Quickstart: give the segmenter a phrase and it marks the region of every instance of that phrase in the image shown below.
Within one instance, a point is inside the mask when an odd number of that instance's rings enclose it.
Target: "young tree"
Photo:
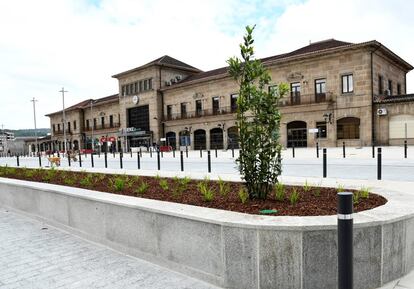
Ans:
[[[244,43],[240,44],[241,58],[233,57],[228,60],[230,75],[240,84],[239,95],[237,101],[237,124],[239,132],[240,150],[240,155],[238,159],[240,173],[245,181],[250,198],[265,199],[275,183],[278,181],[278,177],[281,173],[281,145],[279,144],[281,116],[278,107],[278,100],[286,94],[288,88],[286,84],[280,84],[277,89],[267,89],[270,82],[271,78],[261,61],[254,58],[253,36],[252,35],[255,26],[251,27],[247,26],[244,38]]]

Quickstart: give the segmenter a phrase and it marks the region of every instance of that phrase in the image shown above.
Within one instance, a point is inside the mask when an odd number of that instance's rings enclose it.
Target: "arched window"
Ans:
[[[360,120],[359,118],[351,117],[348,117],[337,120],[337,139],[359,139],[360,137]]]

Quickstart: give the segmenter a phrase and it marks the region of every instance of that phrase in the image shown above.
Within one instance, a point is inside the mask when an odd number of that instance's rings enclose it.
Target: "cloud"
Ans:
[[[204,70],[212,69],[223,66],[228,57],[238,54],[238,47],[246,24],[257,24],[256,43],[259,56],[268,56],[292,50],[308,44],[309,40],[315,41],[328,38],[334,38],[352,42],[358,42],[377,39],[409,62],[414,63],[414,55],[410,50],[414,43],[408,38],[413,21],[409,13],[414,8],[410,1],[333,1],[311,0],[305,2],[293,0],[274,1],[270,0],[255,1],[187,0],[174,1],[154,0],[62,0],[22,1],[0,1],[0,99],[0,122],[9,128],[32,128],[33,118],[30,98],[35,97],[39,100],[37,104],[38,127],[48,127],[49,123],[44,114],[61,109],[61,96],[59,91],[63,85],[68,92],[66,102],[70,105],[87,98],[98,98],[118,92],[117,81],[110,76],[143,64],[165,54],[169,55]],[[409,87],[414,89],[414,79],[409,76]]]

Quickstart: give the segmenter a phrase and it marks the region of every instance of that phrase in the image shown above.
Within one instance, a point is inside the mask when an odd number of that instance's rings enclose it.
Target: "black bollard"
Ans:
[[[79,150],[79,166],[82,167],[81,153]]]
[[[19,155],[16,155],[17,159],[17,167],[21,166],[20,165],[19,160]]]
[[[327,149],[325,148],[323,148],[323,178],[326,178],[327,176]]]
[[[157,169],[160,170],[160,152],[158,149],[157,154]]]
[[[207,157],[208,163],[208,172],[211,173],[211,155],[210,150],[206,153],[208,153]]]
[[[42,167],[41,159],[41,155],[42,154],[38,153],[39,165],[39,167]]]
[[[404,158],[407,158],[407,140],[405,140],[404,143]]]
[[[319,144],[317,141],[316,146],[316,155],[318,159],[319,157]]]
[[[91,167],[94,168],[94,162],[93,151],[91,154]]]
[[[188,146],[186,146],[186,158],[188,158]]]
[[[130,149],[130,152],[131,160],[133,156],[132,149]]]
[[[123,155],[122,150],[119,155],[120,159],[120,169],[123,169]]]
[[[180,151],[180,159],[181,167],[181,171],[184,171],[184,166],[183,155],[183,151]]]
[[[234,147],[232,147],[232,158],[234,158]]]
[[[107,168],[108,167],[107,162],[107,152],[105,149],[104,156],[105,168]]]
[[[343,158],[346,158],[345,146],[345,142],[343,142]]]
[[[152,158],[152,148],[149,149],[150,153],[150,157]]]
[[[373,143],[372,148],[372,158],[375,158],[375,146]]]
[[[68,165],[70,168],[71,164],[71,159],[70,154],[67,154],[68,160]]]
[[[200,158],[202,158],[202,149],[200,147]]]
[[[140,168],[140,152],[137,152],[137,164],[139,170]]]
[[[175,147],[173,150],[173,158],[175,158]]]
[[[218,157],[217,152],[217,148],[215,148],[215,157],[217,158]]]
[[[382,178],[382,150],[381,148],[377,148],[377,180],[381,180]]]
[[[337,222],[338,254],[338,289],[353,289],[353,214],[353,194],[350,192],[339,192],[338,195],[338,218]]]
[[[292,146],[292,157],[295,158],[295,147],[293,143]]]

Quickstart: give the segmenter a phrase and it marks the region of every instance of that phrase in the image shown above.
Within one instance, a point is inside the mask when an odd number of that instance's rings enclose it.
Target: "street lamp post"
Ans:
[[[62,93],[62,98],[63,108],[62,113],[63,111],[63,125],[64,141],[64,153],[66,156],[67,151],[66,142],[67,142],[66,137],[66,123],[65,108],[64,93],[69,91],[65,91],[63,86],[61,91],[58,91]]]
[[[33,97],[34,98],[30,101],[33,102],[33,106],[34,120],[35,136],[35,154],[37,149],[38,152],[39,151],[38,144],[37,130],[36,119],[36,114],[35,103],[38,101]]]
[[[92,125],[91,136],[91,142],[92,154],[94,150],[94,136],[93,138],[94,131],[94,127],[95,123],[94,121]],[[92,120],[94,119],[93,116],[93,101],[92,99],[90,104],[91,108],[91,116]]]

